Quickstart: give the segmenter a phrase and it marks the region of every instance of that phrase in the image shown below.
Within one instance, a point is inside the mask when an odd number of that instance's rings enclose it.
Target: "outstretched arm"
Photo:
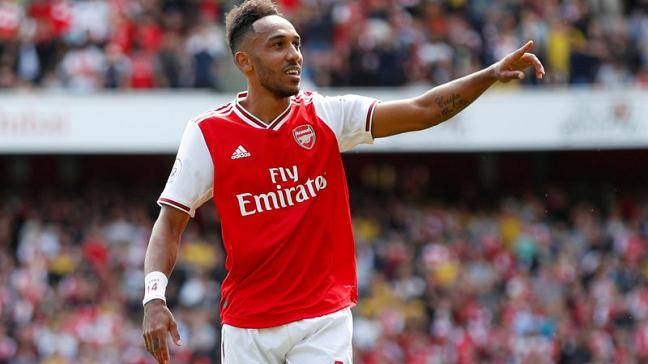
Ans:
[[[523,46],[494,64],[482,70],[434,88],[418,97],[381,103],[376,106],[373,117],[372,134],[374,138],[384,137],[401,133],[429,128],[451,118],[469,105],[497,81],[507,82],[516,79],[524,79],[524,70],[530,67],[534,68],[536,77],[542,78],[545,73],[543,65],[534,54],[526,52],[533,48],[533,42],[529,41]]]
[[[175,264],[182,234],[189,220],[189,214],[163,204],[158,218],[154,225],[146,254],[144,266],[146,274],[153,272],[162,272],[165,277],[169,277]],[[167,338],[170,333],[176,345],[181,345],[180,337],[178,332],[177,325],[171,313],[162,299],[152,299],[144,304],[143,335],[147,350],[155,357],[158,363],[168,363],[170,359],[167,343]],[[146,290],[152,288],[147,286]]]

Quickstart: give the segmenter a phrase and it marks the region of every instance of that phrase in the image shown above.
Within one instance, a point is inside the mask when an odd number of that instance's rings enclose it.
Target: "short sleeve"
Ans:
[[[173,167],[164,189],[157,202],[160,206],[167,205],[184,211],[194,218],[196,209],[213,196],[213,164],[208,148],[198,124],[194,121],[190,121],[185,128]]]
[[[317,115],[332,129],[337,138],[340,151],[343,152],[363,143],[369,144],[373,143],[373,138],[371,134],[371,126],[374,110],[378,100],[367,97],[355,95],[348,95],[329,97],[323,96],[315,93],[313,96],[313,101]]]

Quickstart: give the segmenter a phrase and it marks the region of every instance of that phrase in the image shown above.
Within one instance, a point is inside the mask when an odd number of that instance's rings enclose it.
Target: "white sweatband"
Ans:
[[[154,271],[149,273],[145,275],[145,292],[143,301],[143,305],[150,301],[154,299],[160,299],[166,302],[165,293],[168,282],[168,279],[164,273],[158,271]]]

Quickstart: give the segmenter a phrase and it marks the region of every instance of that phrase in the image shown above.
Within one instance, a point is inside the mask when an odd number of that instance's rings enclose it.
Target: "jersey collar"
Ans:
[[[267,124],[246,110],[240,103],[247,95],[246,91],[237,94],[234,104],[234,111],[245,123],[256,128],[273,130],[277,130],[287,121],[292,109],[293,99],[291,96],[290,102],[286,109],[273,120]]]

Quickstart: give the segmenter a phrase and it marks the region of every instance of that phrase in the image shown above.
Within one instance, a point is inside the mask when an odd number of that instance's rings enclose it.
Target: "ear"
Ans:
[[[250,57],[248,53],[243,51],[237,51],[234,55],[234,61],[238,68],[245,74],[250,73],[253,69],[253,68]]]

